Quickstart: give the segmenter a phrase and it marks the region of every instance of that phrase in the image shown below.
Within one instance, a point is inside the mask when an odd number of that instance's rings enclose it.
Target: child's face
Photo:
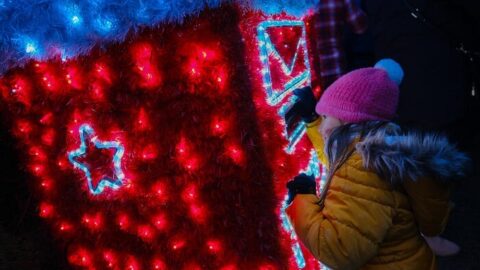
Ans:
[[[319,127],[319,131],[322,135],[325,143],[328,139],[334,128],[338,127],[344,124],[338,119],[337,118],[326,115],[321,115],[322,119],[321,123]]]

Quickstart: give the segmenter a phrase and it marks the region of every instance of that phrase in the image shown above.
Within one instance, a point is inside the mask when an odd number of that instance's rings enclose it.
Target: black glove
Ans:
[[[300,117],[304,122],[309,123],[314,121],[318,116],[315,111],[316,101],[315,97],[310,86],[306,86],[308,87],[298,88],[293,91],[293,94],[298,97],[298,99],[285,115],[285,120],[287,125],[287,129],[294,124],[296,117]]]
[[[293,200],[297,193],[298,194],[316,194],[316,182],[314,176],[310,175],[306,175],[305,173],[302,173],[298,175],[292,180],[287,183],[288,193],[287,205],[288,204],[290,204]]]

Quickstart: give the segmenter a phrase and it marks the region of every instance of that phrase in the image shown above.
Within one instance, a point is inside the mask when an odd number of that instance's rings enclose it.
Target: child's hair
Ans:
[[[325,152],[328,159],[328,170],[329,174],[333,174],[336,170],[342,166],[352,153],[355,148],[353,144],[354,140],[358,139],[361,140],[368,134],[373,134],[388,123],[387,121],[365,121],[367,122],[355,123],[349,123],[338,127],[334,129],[326,143],[326,147]]]
[[[414,181],[425,175],[447,182],[453,179],[461,179],[466,177],[471,169],[471,162],[468,156],[460,151],[443,135],[402,128],[392,122],[384,121],[368,121],[359,123],[350,123],[335,128],[327,141],[325,152],[329,161],[328,171],[329,177],[333,175],[337,169],[341,167],[355,150],[362,156],[364,168],[375,171],[380,177],[394,186],[400,183],[407,178]]]

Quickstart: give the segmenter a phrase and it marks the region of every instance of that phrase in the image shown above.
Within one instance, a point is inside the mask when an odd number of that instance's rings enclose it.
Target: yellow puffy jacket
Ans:
[[[431,236],[440,234],[444,228],[451,208],[449,202],[449,184],[425,176],[425,171],[432,172],[439,178],[445,179],[459,175],[467,160],[465,156],[450,145],[445,139],[435,136],[418,137],[418,134],[399,135],[396,125],[390,124],[385,129],[378,132],[375,136],[367,137],[356,145],[357,150],[334,175],[328,191],[323,210],[317,203],[319,199],[315,194],[298,194],[286,211],[299,238],[319,261],[331,268],[340,270],[355,269],[385,270],[390,269],[436,269],[435,257],[420,234]],[[307,133],[322,161],[323,151],[323,141],[317,130],[320,120],[307,125]],[[392,185],[387,179],[381,179],[375,169],[382,170],[378,166],[385,166],[389,158],[393,165],[386,169],[396,177],[406,178],[398,185]],[[418,165],[413,162],[415,158],[425,159],[426,164]],[[403,157],[404,165],[395,167],[394,162]],[[444,162],[454,158],[449,164]],[[364,164],[367,157],[370,163]],[[417,178],[414,182],[409,177]]]

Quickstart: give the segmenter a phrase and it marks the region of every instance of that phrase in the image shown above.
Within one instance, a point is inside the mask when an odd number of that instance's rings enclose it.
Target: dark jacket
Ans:
[[[466,68],[463,57],[455,50],[457,42],[461,40],[471,45],[474,23],[467,21],[468,14],[465,14],[465,7],[459,6],[460,1],[434,0],[408,0],[411,6],[418,7],[423,15],[437,27],[432,27],[414,18],[404,0],[366,0],[366,10],[369,17],[369,27],[374,39],[375,53],[377,59],[388,58],[393,58],[401,64],[405,72],[405,76],[401,86],[398,119],[400,123],[414,125],[429,129],[434,129],[445,126],[462,118],[466,112],[466,100],[469,93],[466,75]]]

